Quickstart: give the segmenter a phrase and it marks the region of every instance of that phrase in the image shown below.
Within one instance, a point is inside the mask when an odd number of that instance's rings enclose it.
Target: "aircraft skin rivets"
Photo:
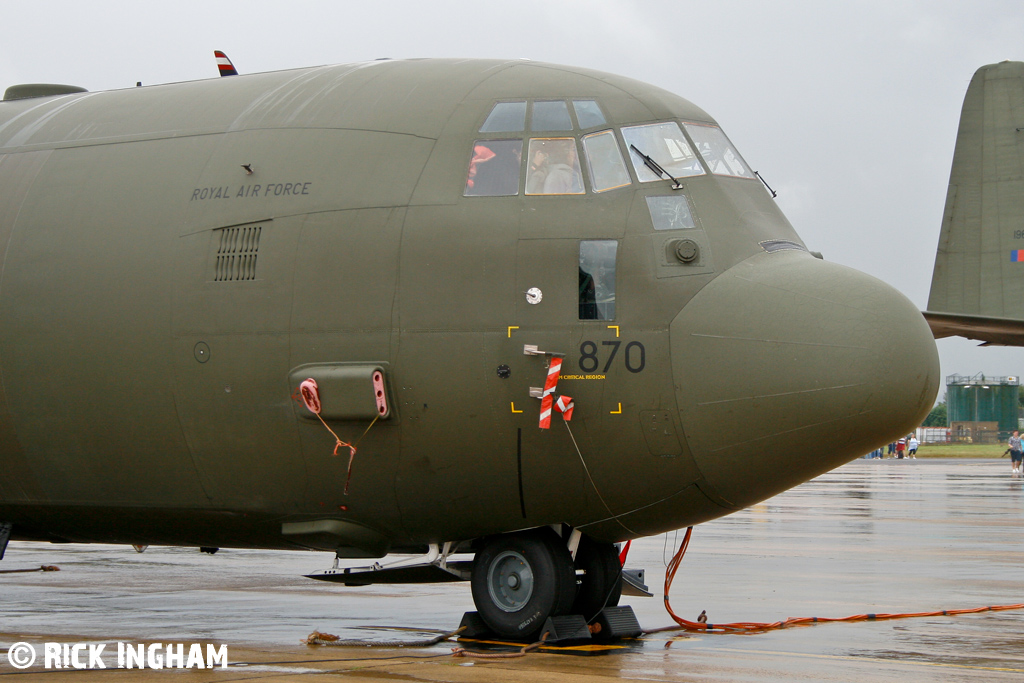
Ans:
[[[534,287],[528,290],[525,294],[526,300],[529,304],[534,305],[538,304],[542,301],[543,295],[542,291],[538,288]]]

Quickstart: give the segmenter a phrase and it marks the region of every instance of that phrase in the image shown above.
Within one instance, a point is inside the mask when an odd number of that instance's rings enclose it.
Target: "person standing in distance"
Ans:
[[[1022,458],[1022,448],[1021,439],[1017,430],[1014,430],[1012,436],[1008,439],[1008,444],[1010,451],[1012,470],[1013,475],[1021,472]]]

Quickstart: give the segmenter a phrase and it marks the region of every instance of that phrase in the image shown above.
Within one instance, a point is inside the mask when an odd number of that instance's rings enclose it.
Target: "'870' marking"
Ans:
[[[644,345],[636,340],[625,344],[622,356],[622,361],[629,372],[638,373],[644,370],[646,363],[646,351]],[[600,365],[599,348],[596,342],[587,340],[580,345],[580,356],[578,364],[580,369],[585,372],[595,372]],[[611,348],[601,372],[606,373],[610,370],[622,344],[620,340],[602,341],[601,346]]]

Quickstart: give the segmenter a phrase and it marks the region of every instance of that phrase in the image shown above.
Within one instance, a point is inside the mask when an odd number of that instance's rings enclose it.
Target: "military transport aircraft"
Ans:
[[[765,499],[908,433],[927,414],[938,390],[939,366],[931,331],[918,309],[892,286],[811,254],[714,118],[689,101],[651,85],[596,71],[521,60],[425,59],[327,66],[94,93],[73,86],[11,86],[0,106],[0,374],[0,547],[14,539],[334,551],[340,558],[378,558],[392,552],[429,554],[409,580],[468,579],[482,620],[502,636],[532,636],[549,615],[594,615],[618,600],[621,570],[614,543],[712,520]],[[455,552],[475,554],[471,565],[447,562]]]

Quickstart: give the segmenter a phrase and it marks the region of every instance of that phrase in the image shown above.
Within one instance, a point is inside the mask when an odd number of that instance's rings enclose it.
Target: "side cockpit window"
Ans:
[[[522,149],[522,139],[513,140],[477,140],[474,144],[470,161],[465,192],[465,196],[509,196],[518,194]]]
[[[665,179],[646,164],[644,156],[648,156],[674,178],[702,175],[704,171],[696,154],[690,147],[678,125],[673,122],[667,122],[621,128],[622,132],[634,168],[641,183]]]
[[[754,179],[753,174],[720,128],[716,126],[699,124],[692,124],[686,123],[685,127],[694,144],[712,173],[720,175]]]
[[[549,194],[584,194],[579,160],[577,156],[575,138],[534,138],[530,140],[528,156],[529,162],[527,170],[526,195]]]
[[[579,259],[579,320],[615,320],[615,280],[616,258],[618,242],[614,240],[585,240],[580,242]]]

